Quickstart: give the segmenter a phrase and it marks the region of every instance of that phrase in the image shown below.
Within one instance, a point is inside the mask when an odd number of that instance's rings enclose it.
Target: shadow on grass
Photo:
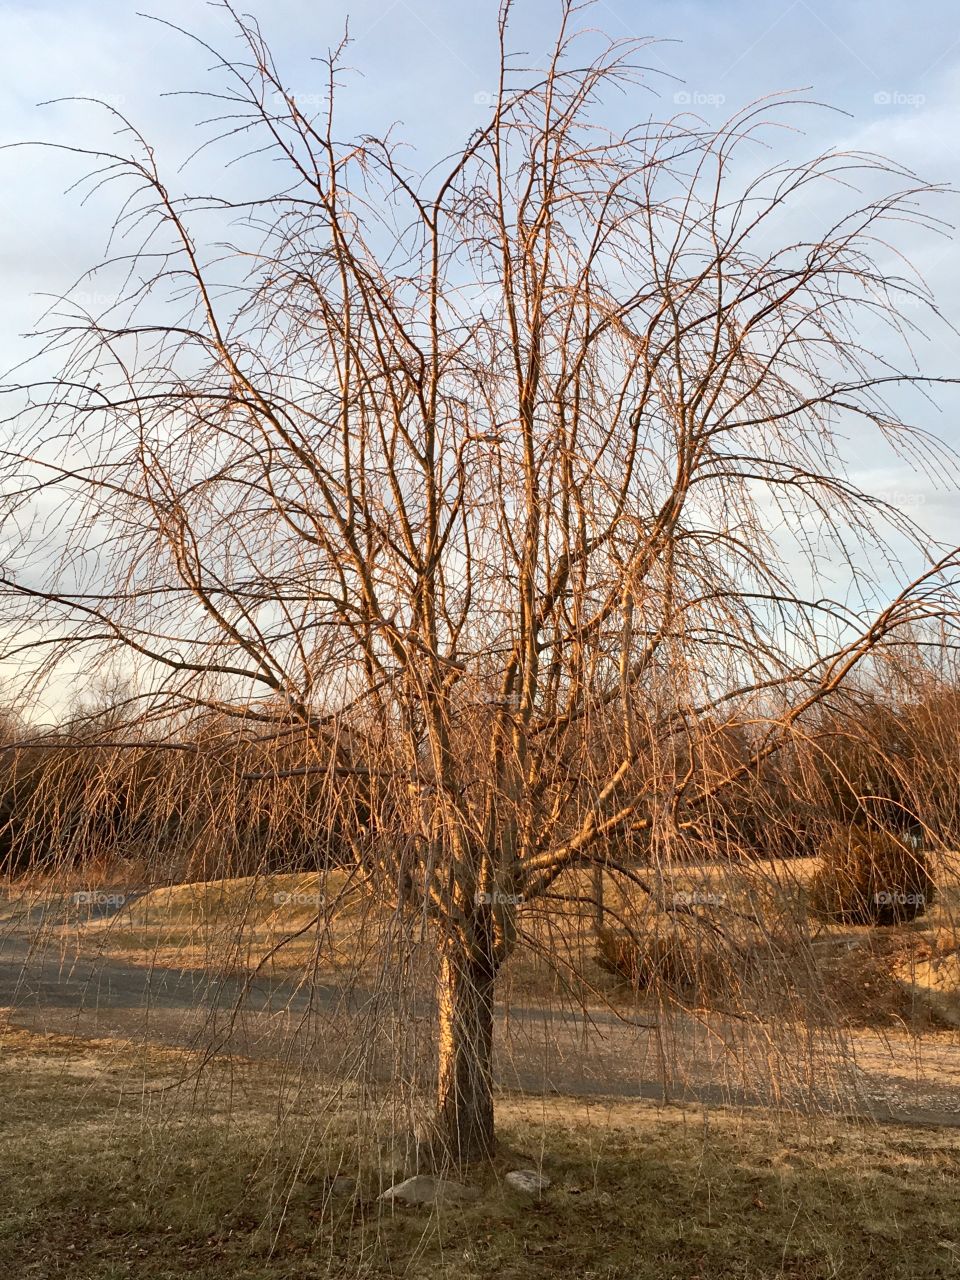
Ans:
[[[98,1280],[192,1276],[230,1280],[320,1276],[529,1277],[555,1274],[594,1278],[833,1277],[837,1276],[934,1277],[960,1275],[960,1227],[955,1213],[960,1182],[960,1141],[952,1131],[872,1128],[770,1115],[667,1109],[625,1102],[502,1099],[500,1110],[502,1153],[493,1167],[473,1176],[483,1195],[465,1210],[383,1209],[376,1196],[399,1172],[393,1157],[358,1157],[354,1113],[298,1082],[282,1099],[261,1067],[224,1064],[216,1087],[156,1092],[173,1078],[173,1055],[144,1063],[128,1053],[20,1038],[0,1065],[5,1103],[0,1121],[0,1275],[68,1276]],[[540,1201],[510,1193],[501,1180],[506,1169],[541,1164],[553,1185]]]

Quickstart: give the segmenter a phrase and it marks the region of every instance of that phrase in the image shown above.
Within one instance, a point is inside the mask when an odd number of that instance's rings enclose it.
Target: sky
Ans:
[[[791,89],[824,107],[801,108],[776,144],[786,155],[814,154],[828,147],[882,152],[932,181],[954,185],[960,176],[960,13],[956,0],[794,0],[598,0],[580,19],[610,35],[653,37],[658,42],[644,49],[648,83],[611,106],[617,124],[689,110],[716,124],[739,107],[766,95]],[[110,119],[89,103],[48,100],[88,96],[114,105],[142,129],[174,186],[178,168],[200,140],[196,124],[211,106],[182,92],[217,87],[209,54],[166,24],[183,27],[228,54],[237,46],[223,7],[198,0],[0,0],[0,144],[42,139],[82,147],[112,144]],[[326,86],[318,59],[350,29],[349,74],[340,98],[341,134],[395,132],[411,144],[411,162],[423,169],[456,148],[487,115],[496,76],[496,0],[247,0],[238,6],[258,20],[290,90],[304,106],[320,105]],[[31,350],[22,335],[35,325],[46,293],[60,293],[101,256],[116,203],[115,192],[98,192],[84,204],[70,184],[90,168],[90,160],[50,150],[16,148],[0,151],[0,273],[0,370],[7,370]],[[900,505],[945,543],[960,544],[960,503],[955,478],[919,476],[853,440],[848,453],[854,480]],[[910,258],[932,285],[945,318],[916,349],[920,366],[934,376],[960,376],[960,297],[960,245],[956,240],[907,231]],[[514,0],[510,45],[540,62],[556,29],[560,0]],[[948,388],[916,407],[916,420],[960,449],[960,395]],[[192,164],[186,188],[220,190],[234,180],[211,159]],[[960,223],[960,203],[950,195],[936,211],[951,223]]]
[[[794,90],[829,107],[798,110],[793,118],[799,131],[777,143],[796,154],[833,146],[881,151],[931,180],[954,184],[960,171],[960,11],[952,0],[929,0],[909,7],[900,0],[680,0],[598,0],[581,19],[613,36],[650,36],[659,42],[644,50],[649,86],[613,105],[624,123],[643,115],[693,111],[716,123],[739,106],[777,91]],[[94,96],[120,108],[156,147],[159,163],[172,176],[198,140],[196,122],[205,104],[177,92],[212,86],[210,55],[177,33],[137,12],[183,27],[229,53],[235,40],[223,7],[198,0],[10,0],[0,5],[0,141],[39,139],[86,145],[111,141],[111,125],[97,107],[77,102],[38,106],[47,99]],[[341,98],[342,132],[382,133],[393,124],[422,167],[450,153],[484,117],[495,81],[497,0],[320,0],[244,0],[243,9],[257,18],[292,91],[303,104],[320,103],[326,85],[317,61],[349,26],[351,67]],[[61,291],[100,256],[115,203],[110,191],[84,205],[65,189],[90,163],[49,151],[18,149],[0,153],[0,178],[7,196],[0,204],[0,368],[6,369],[27,350],[19,335],[32,328],[42,307],[38,294]],[[955,242],[920,234],[910,246],[911,258],[931,282],[948,319],[960,322],[960,249]],[[560,0],[516,0],[511,27],[512,47],[541,59],[555,30]],[[926,370],[948,377],[960,369],[960,342],[941,326],[919,355]],[[927,423],[949,438],[959,435],[949,393]],[[931,489],[924,500],[939,527],[958,506]],[[912,480],[900,476],[876,481],[918,500]],[[222,187],[224,178],[193,167],[190,180]],[[948,197],[940,213],[952,222],[960,221],[958,200]]]

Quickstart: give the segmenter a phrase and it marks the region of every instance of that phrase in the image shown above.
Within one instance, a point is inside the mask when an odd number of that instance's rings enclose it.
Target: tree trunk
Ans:
[[[494,1150],[494,1131],[492,1066],[494,973],[488,959],[470,957],[454,946],[447,946],[441,956],[438,997],[438,1127],[445,1154],[458,1164],[491,1157]]]

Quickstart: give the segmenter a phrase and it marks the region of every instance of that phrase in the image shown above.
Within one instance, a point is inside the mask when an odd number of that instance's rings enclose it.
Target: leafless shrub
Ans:
[[[924,851],[882,829],[847,826],[833,829],[820,850],[821,865],[811,885],[811,901],[815,909],[828,918],[855,924],[893,925],[914,919],[926,913],[935,896],[934,880]]]

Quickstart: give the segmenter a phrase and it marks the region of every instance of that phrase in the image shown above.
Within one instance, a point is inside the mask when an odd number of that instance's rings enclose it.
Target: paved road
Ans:
[[[432,1011],[427,1001],[404,1009],[396,993],[303,982],[146,965],[80,952],[53,936],[26,932],[21,928],[0,927],[0,1006],[9,1009],[11,1023],[36,1032],[123,1039],[289,1061],[302,1057],[334,1073],[388,1079],[398,1058],[423,1063]],[[847,1083],[861,1094],[858,1107],[852,1093],[814,1088],[820,1064],[798,1043],[792,1079],[768,1081],[766,1029],[743,1024],[708,1027],[690,1016],[652,1024],[632,1025],[606,1010],[589,1014],[523,1005],[497,1011],[497,1080],[503,1089],[582,1096],[598,1095],[750,1106],[771,1102],[779,1090],[780,1102],[868,1110],[879,1117],[960,1125],[960,1045],[938,1064],[938,1083],[918,1082],[917,1065],[904,1048],[902,1061],[872,1041],[853,1046],[861,1068]]]

